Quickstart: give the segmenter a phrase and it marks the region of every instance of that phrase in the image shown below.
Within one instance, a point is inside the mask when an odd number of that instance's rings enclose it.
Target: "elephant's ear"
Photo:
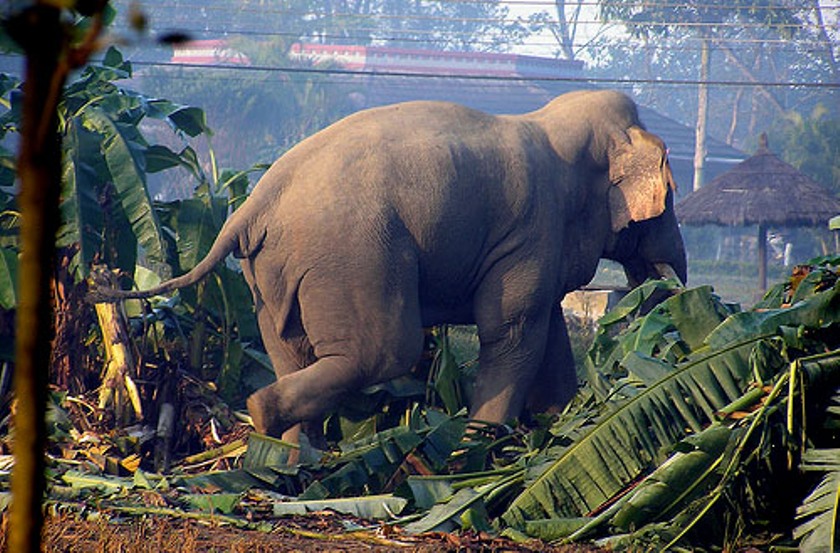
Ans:
[[[641,221],[659,216],[665,211],[668,188],[675,189],[674,181],[667,158],[667,151],[663,142],[656,136],[634,125],[625,131],[613,136],[609,154],[609,177],[612,184],[609,193],[609,206],[613,231],[618,232],[634,221]]]

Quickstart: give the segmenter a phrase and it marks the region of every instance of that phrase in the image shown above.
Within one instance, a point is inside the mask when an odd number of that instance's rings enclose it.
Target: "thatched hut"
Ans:
[[[822,186],[780,159],[769,150],[766,135],[762,134],[758,151],[752,156],[716,178],[705,186],[683,198],[676,206],[676,214],[682,224],[692,225],[713,224],[725,226],[758,226],[759,281],[762,290],[766,290],[767,238],[767,226],[783,227],[802,226],[825,226],[830,219],[840,213],[840,199],[834,197]]]

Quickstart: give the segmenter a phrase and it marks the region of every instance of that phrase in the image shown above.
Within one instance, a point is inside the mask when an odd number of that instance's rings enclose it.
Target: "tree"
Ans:
[[[42,524],[41,500],[45,487],[44,464],[46,392],[50,358],[50,268],[54,260],[55,238],[58,222],[58,203],[60,184],[61,143],[57,131],[57,106],[64,81],[72,68],[85,62],[92,51],[103,25],[105,3],[95,6],[79,7],[80,15],[93,16],[80,44],[65,43],[66,34],[61,21],[62,9],[40,2],[12,16],[5,27],[26,54],[26,80],[22,110],[22,136],[17,167],[21,182],[20,202],[21,212],[20,300],[15,335],[15,392],[19,404],[15,417],[16,435],[9,545],[10,550],[24,552],[40,552],[40,535]]]
[[[829,188],[836,196],[840,197],[840,166],[836,163],[840,156],[840,119],[836,114],[832,115],[828,108],[820,104],[806,116],[794,111],[789,112],[775,123],[770,132],[771,146],[786,161],[818,182]]]
[[[809,2],[800,1],[781,4],[765,2],[705,2],[699,5],[671,2],[643,5],[617,0],[601,1],[601,16],[607,21],[624,22],[636,46],[627,53],[637,60],[626,73],[632,80],[639,65],[649,63],[654,67],[648,70],[653,77],[698,81],[698,98],[691,102],[695,116],[682,118],[697,123],[698,156],[695,163],[698,185],[702,177],[704,137],[709,133],[728,138],[735,146],[755,140],[760,122],[779,116],[796,102],[815,102],[827,92],[816,88],[800,91],[773,86],[766,83],[793,81],[806,82],[830,82],[833,69],[826,59],[834,59],[832,40],[819,39],[829,33],[823,25],[820,8]],[[649,92],[658,96],[652,107],[659,105],[663,110],[672,111],[675,90],[664,89]],[[705,86],[716,81],[745,81],[748,86],[723,88]],[[706,131],[705,98],[710,98],[718,115],[707,120],[710,130]],[[744,121],[740,119],[745,99],[751,102],[751,116]]]
[[[149,7],[151,21],[165,22],[198,38],[235,37],[274,37],[289,44],[300,39],[312,42],[361,45],[386,44],[400,47],[468,51],[498,51],[523,40],[529,33],[526,22],[511,17],[509,8],[502,3],[490,2],[442,2],[438,0],[327,0],[323,1],[261,0],[214,0],[204,3],[197,14],[192,2],[177,1]]]

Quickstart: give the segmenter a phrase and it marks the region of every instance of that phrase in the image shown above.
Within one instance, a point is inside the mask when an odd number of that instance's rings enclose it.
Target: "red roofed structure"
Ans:
[[[250,61],[246,55],[231,48],[225,39],[213,39],[211,40],[194,40],[174,45],[171,63],[178,64],[223,65],[250,65]]]
[[[290,57],[310,60],[314,62],[332,62],[347,70],[360,71],[453,76],[483,76],[535,78],[565,78],[582,76],[583,62],[504,53],[458,52],[371,46],[320,44],[296,44],[291,46]]]

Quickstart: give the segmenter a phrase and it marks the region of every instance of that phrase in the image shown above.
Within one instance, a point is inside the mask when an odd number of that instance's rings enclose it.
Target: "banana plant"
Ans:
[[[134,272],[139,247],[148,262],[159,267],[172,263],[172,254],[147,186],[147,174],[179,166],[185,167],[201,181],[205,176],[194,152],[187,144],[177,153],[162,145],[150,146],[139,128],[144,119],[158,119],[167,123],[176,135],[186,138],[210,133],[201,110],[147,97],[118,86],[114,82],[131,77],[132,67],[114,47],[105,54],[101,66],[90,65],[66,89],[61,107],[62,132],[65,137],[64,184],[62,207],[63,219],[57,245],[78,244],[79,252],[72,266],[77,280],[86,277],[93,263],[102,263],[130,274]]]
[[[263,170],[263,166],[240,172],[218,171],[211,147],[209,171],[189,142],[200,135],[209,141],[211,132],[200,109],[142,95],[120,85],[132,76],[132,68],[116,48],[109,48],[100,64],[89,65],[65,86],[59,108],[60,131],[63,141],[61,223],[56,243],[70,260],[61,286],[77,290],[94,265],[105,265],[135,279],[147,274],[140,264],[164,274],[189,270],[206,251],[224,221],[229,205],[238,206],[247,194],[249,172]],[[207,364],[206,354],[219,356],[209,361],[223,368],[217,382],[228,397],[241,393],[241,361],[252,351],[247,342],[258,343],[256,327],[250,307],[251,297],[239,272],[223,267],[200,290],[186,291],[177,301],[191,346],[194,368]],[[17,218],[13,188],[15,170],[13,154],[0,147],[0,309],[16,309],[15,288],[11,283],[17,269]],[[196,184],[194,197],[166,204],[155,201],[149,191],[148,175],[180,167]],[[19,130],[21,84],[11,77],[0,76],[0,141]],[[160,144],[150,144],[143,131],[148,121],[161,121],[183,145],[175,150]],[[197,324],[187,319],[199,313]]]
[[[835,350],[826,351],[825,333],[840,322],[839,290],[835,277],[810,288],[810,295],[791,307],[734,313],[724,318],[729,309],[703,288],[682,292],[643,316],[638,316],[639,298],[631,298],[606,319],[608,324],[621,317],[629,326],[617,335],[601,334],[590,352],[591,359],[599,359],[607,377],[601,376],[599,385],[611,387],[613,396],[589,430],[561,450],[552,462],[534,468],[524,488],[502,515],[502,521],[517,530],[569,536],[574,540],[603,533],[610,528],[638,528],[671,515],[678,523],[667,525],[667,540],[677,541],[709,511],[701,508],[699,516],[686,514],[692,494],[685,490],[715,494],[703,498],[709,505],[717,502],[750,452],[755,456],[757,435],[765,445],[768,440],[789,441],[796,425],[791,421],[781,434],[768,438],[770,414],[793,404],[795,390],[788,391],[791,374],[808,374],[806,381],[836,382],[840,374],[840,354]],[[712,432],[730,432],[732,437],[709,449],[701,447],[686,451],[687,444]],[[688,314],[706,305],[697,321],[705,330],[697,333]],[[642,478],[642,482],[633,494],[614,500]]]

